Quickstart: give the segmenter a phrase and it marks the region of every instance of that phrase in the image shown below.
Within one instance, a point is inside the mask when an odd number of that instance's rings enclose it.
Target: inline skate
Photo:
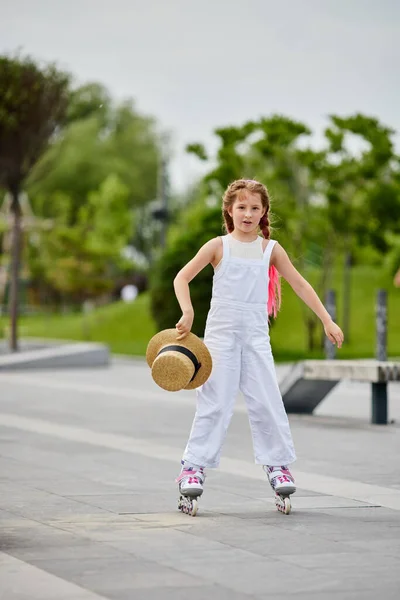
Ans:
[[[291,511],[291,502],[290,495],[294,493],[296,490],[294,479],[287,466],[276,467],[268,466],[263,466],[264,470],[268,477],[269,482],[275,494],[275,503],[278,510],[284,514],[288,515]]]
[[[179,493],[180,495],[178,503],[178,510],[193,517],[198,513],[198,501],[203,492],[203,485],[205,478],[204,470],[202,468],[184,467],[176,480],[179,485]]]

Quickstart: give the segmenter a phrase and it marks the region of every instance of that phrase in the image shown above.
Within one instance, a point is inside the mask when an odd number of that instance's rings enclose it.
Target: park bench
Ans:
[[[296,413],[311,414],[318,405],[335,386],[342,380],[348,380],[371,383],[371,422],[375,424],[387,424],[388,418],[387,383],[391,381],[400,381],[400,361],[396,362],[372,360],[307,360],[295,364],[281,383],[280,388],[287,413]]]

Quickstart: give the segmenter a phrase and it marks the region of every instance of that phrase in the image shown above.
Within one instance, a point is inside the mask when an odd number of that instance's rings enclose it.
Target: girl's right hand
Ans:
[[[182,340],[188,335],[191,330],[193,324],[194,316],[194,312],[184,313],[181,318],[176,325],[176,329],[178,334],[177,340]]]

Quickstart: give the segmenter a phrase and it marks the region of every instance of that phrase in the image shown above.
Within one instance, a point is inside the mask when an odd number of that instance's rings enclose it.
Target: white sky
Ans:
[[[139,111],[156,116],[164,129],[172,131],[175,157],[172,162],[172,180],[177,188],[187,184],[199,170],[198,162],[184,153],[185,143],[199,141],[212,148],[214,128],[227,125],[239,125],[248,120],[278,112],[303,121],[320,135],[330,112],[345,115],[358,111],[379,118],[400,133],[400,0],[196,0],[0,0],[0,52],[11,52],[19,48],[25,53],[46,61],[54,61],[74,74],[78,83],[98,81],[106,85],[115,98],[134,97]]]

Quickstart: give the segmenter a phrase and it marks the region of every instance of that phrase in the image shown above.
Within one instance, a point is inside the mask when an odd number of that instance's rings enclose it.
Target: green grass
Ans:
[[[143,294],[132,305],[119,302],[97,309],[89,315],[59,315],[37,316],[21,318],[20,325],[20,333],[22,337],[36,337],[77,340],[87,340],[107,343],[113,353],[136,355],[144,355],[148,341],[157,330],[150,314],[148,294]],[[338,358],[353,358],[373,357],[375,350],[375,305],[376,289],[381,288],[387,289],[389,298],[388,315],[388,355],[400,357],[400,290],[393,287],[392,283],[380,270],[370,267],[357,267],[352,270],[352,286],[350,332],[349,340],[337,354]],[[323,357],[322,351],[307,352],[306,339],[306,331],[304,323],[302,303],[287,284],[284,284],[282,310],[271,331],[271,337],[275,360],[280,361],[296,360],[308,357]],[[341,276],[339,272],[335,278],[334,287],[337,291],[338,311],[337,323],[342,324],[342,294]],[[3,316],[0,320],[0,332],[8,322]],[[306,275],[313,284],[315,277],[311,274]]]
[[[388,356],[400,356],[400,289],[394,288],[391,280],[377,268],[360,266],[352,269],[351,282],[350,329],[348,340],[337,353],[337,358],[357,358],[374,357],[375,351],[375,302],[377,289],[382,288],[388,290]],[[275,357],[279,361],[300,359],[306,357],[323,357],[323,351],[307,352],[307,345],[306,328],[304,322],[304,305],[291,289],[289,285],[283,282],[283,299],[281,312],[271,331],[271,340]],[[337,305],[337,323],[343,327],[342,292],[342,272],[335,272],[333,287],[336,291]],[[310,283],[315,284],[316,273],[305,274]],[[320,326],[321,336],[323,330]]]
[[[28,337],[51,338],[63,340],[81,340],[107,343],[113,353],[136,355],[144,355],[149,340],[156,331],[149,309],[149,298],[147,294],[143,294],[132,304],[117,302],[97,309],[88,315],[77,314],[67,315],[49,315],[26,317],[20,318],[20,337]],[[0,327],[2,331],[7,321],[4,317],[0,319]]]

